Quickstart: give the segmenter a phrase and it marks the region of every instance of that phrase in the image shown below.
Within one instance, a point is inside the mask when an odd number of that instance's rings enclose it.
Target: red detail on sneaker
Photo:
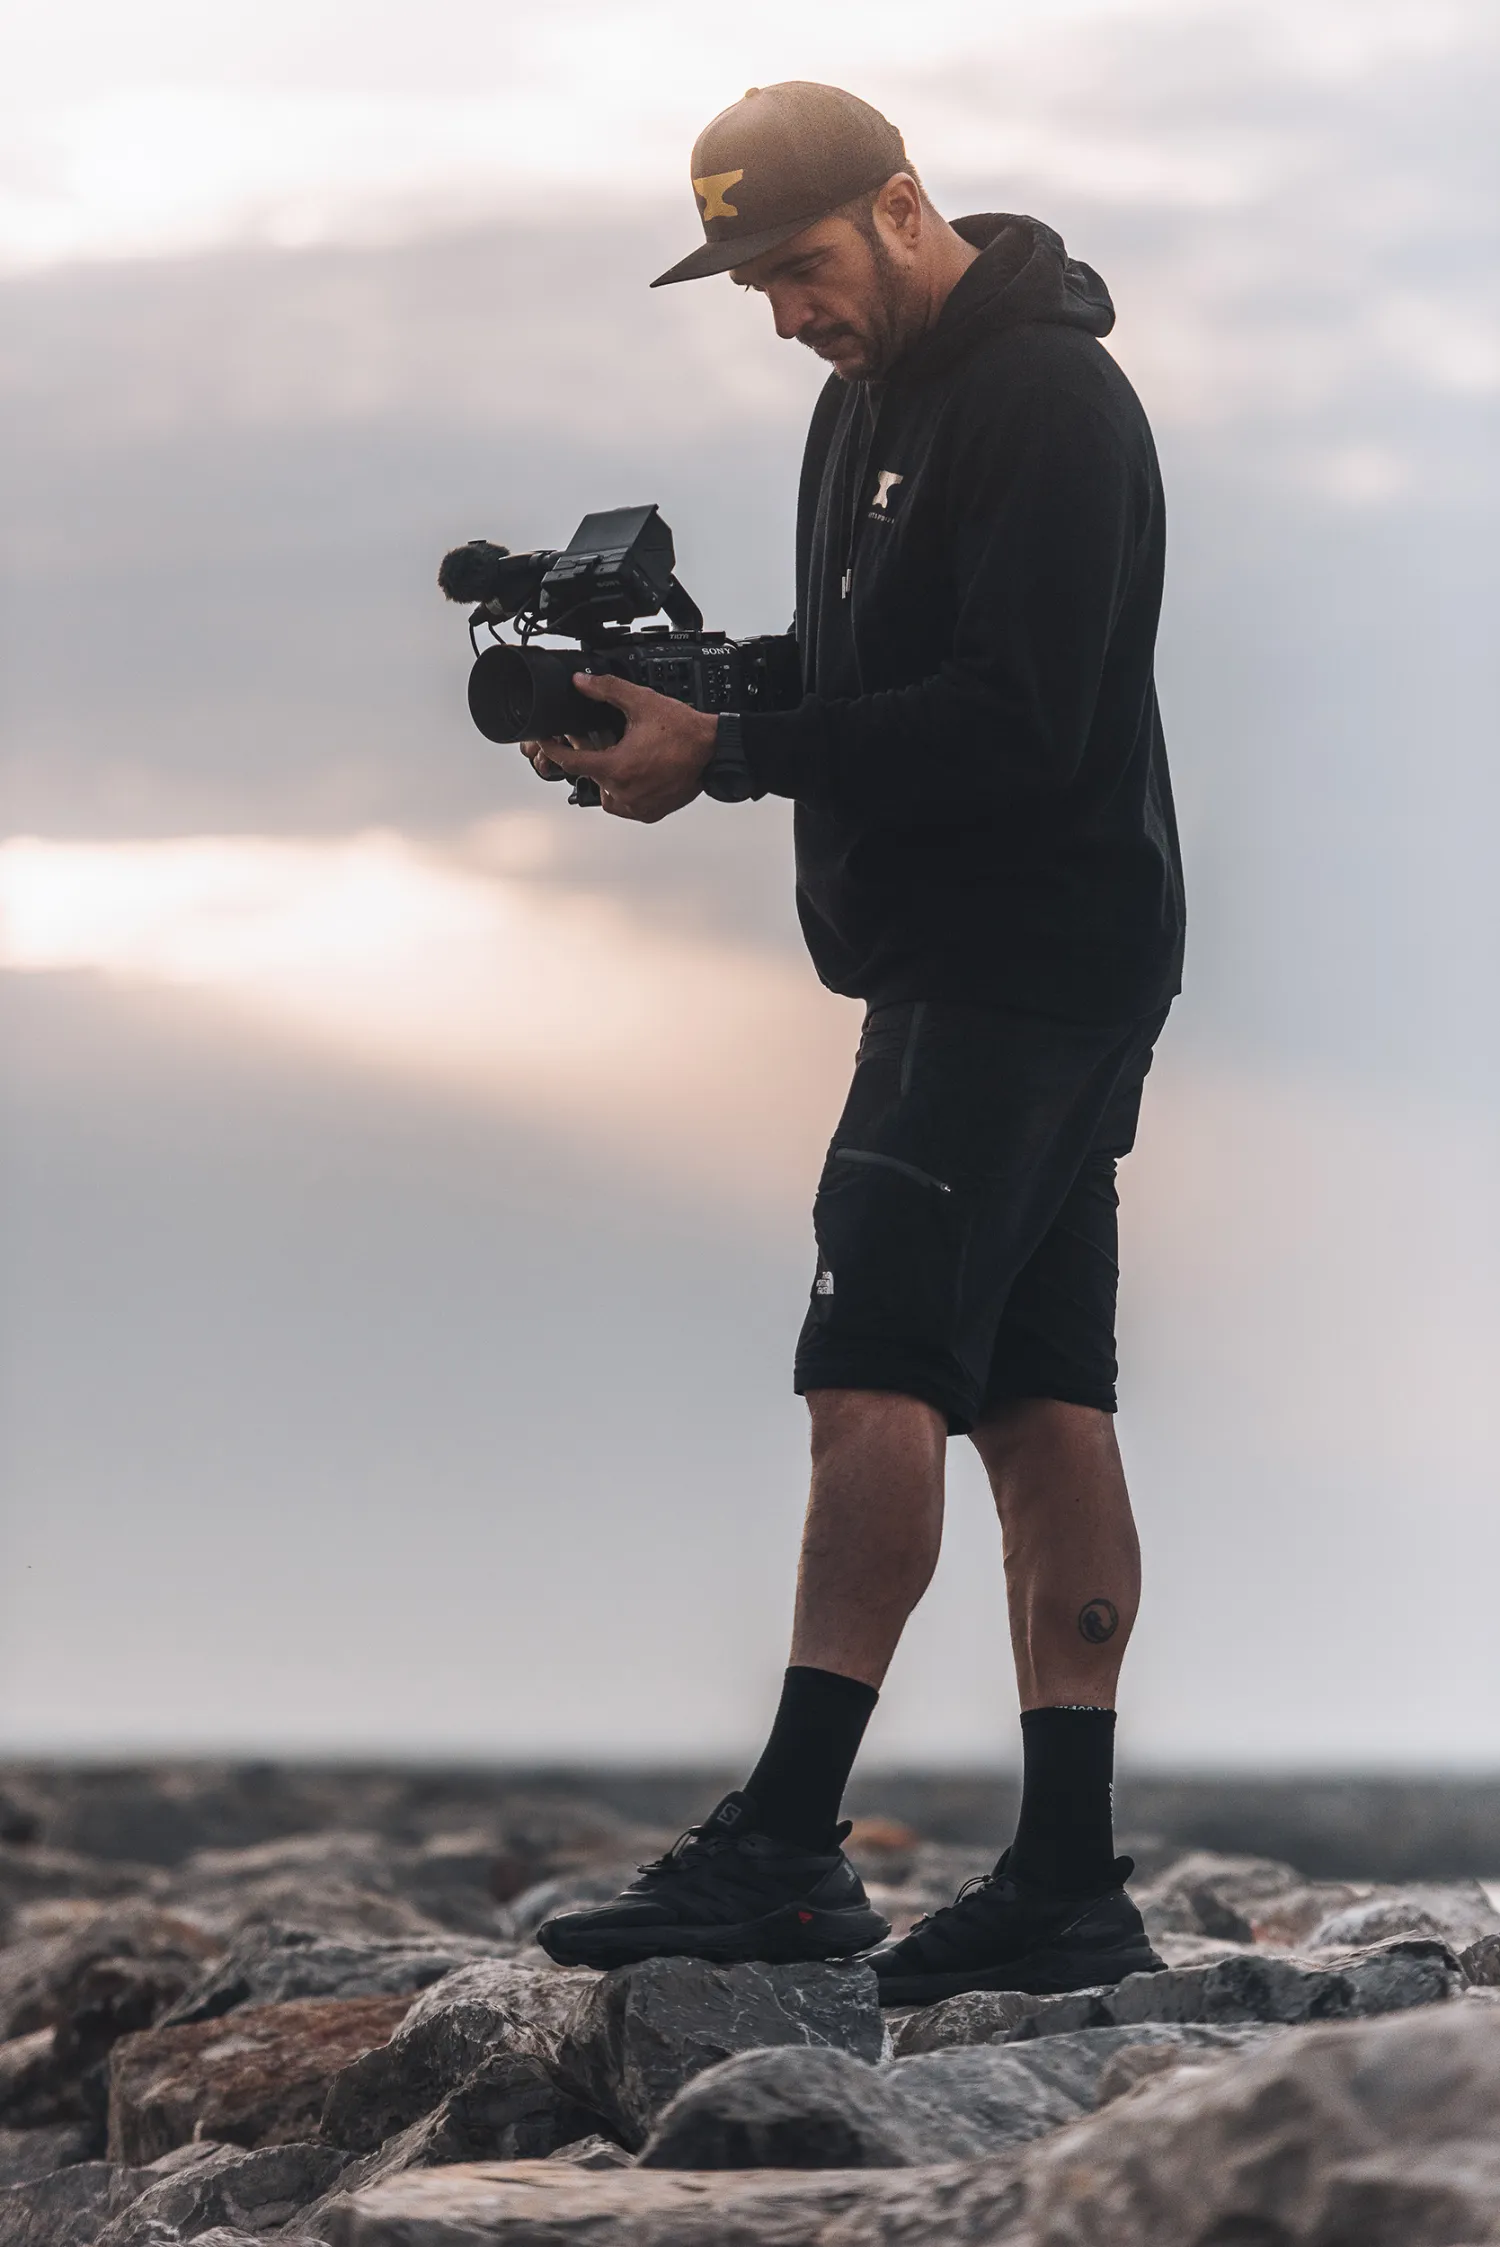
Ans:
[[[803,1910],[799,1910],[797,1915],[799,1920],[802,1924],[809,1924],[813,1921],[814,1914],[808,1911]]]

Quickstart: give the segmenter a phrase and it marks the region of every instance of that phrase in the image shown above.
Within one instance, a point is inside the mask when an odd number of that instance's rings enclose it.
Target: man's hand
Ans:
[[[687,804],[700,793],[703,773],[712,756],[717,728],[717,718],[613,676],[579,672],[573,682],[580,692],[592,699],[614,705],[626,715],[626,729],[619,742],[604,750],[592,750],[570,738],[521,743],[522,749],[542,777],[550,777],[549,768],[560,770],[570,778],[589,777],[599,785],[604,810],[620,817],[652,824]]]

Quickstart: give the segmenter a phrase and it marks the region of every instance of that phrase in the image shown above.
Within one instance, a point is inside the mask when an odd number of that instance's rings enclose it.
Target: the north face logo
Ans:
[[[820,1296],[831,1297],[834,1293],[834,1278],[831,1270],[824,1269],[817,1274],[814,1285],[814,1293]]]

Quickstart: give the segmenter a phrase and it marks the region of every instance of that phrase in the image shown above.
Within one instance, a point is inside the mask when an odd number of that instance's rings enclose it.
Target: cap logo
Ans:
[[[702,198],[704,205],[702,216],[705,223],[720,217],[737,217],[739,213],[736,206],[726,200],[727,192],[738,184],[745,176],[742,168],[694,179],[692,184],[696,193]]]

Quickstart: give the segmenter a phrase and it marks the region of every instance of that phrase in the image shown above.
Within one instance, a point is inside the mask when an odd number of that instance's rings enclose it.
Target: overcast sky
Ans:
[[[783,1658],[805,1434],[787,1368],[809,1274],[807,1201],[848,1067],[858,1011],[818,991],[794,930],[786,806],[708,807],[641,833],[571,811],[467,726],[463,624],[434,594],[436,557],[465,536],[557,544],[588,507],[658,499],[710,622],[746,632],[786,623],[794,467],[819,369],[725,283],[650,295],[643,282],[694,238],[685,153],[703,120],[750,84],[796,74],[846,82],[893,114],[942,207],[1034,210],[1105,274],[1121,313],[1114,347],[1157,427],[1173,529],[1160,679],[1190,861],[1191,963],[1126,1174],[1123,1429],[1151,1572],[1124,1727],[1137,1762],[1492,1762],[1500,1656],[1476,1595],[1495,1565],[1496,1206],[1494,608],[1494,29],[1478,6],[1068,4],[922,10],[862,4],[687,23],[670,8],[291,5],[15,11],[0,73],[0,384],[4,384],[0,1006],[6,1052],[0,1745],[47,1748],[151,1744],[681,1755],[749,1748]],[[954,1446],[950,1550],[884,1698],[872,1755],[1008,1760],[1015,1744],[994,1535],[966,1446]]]

